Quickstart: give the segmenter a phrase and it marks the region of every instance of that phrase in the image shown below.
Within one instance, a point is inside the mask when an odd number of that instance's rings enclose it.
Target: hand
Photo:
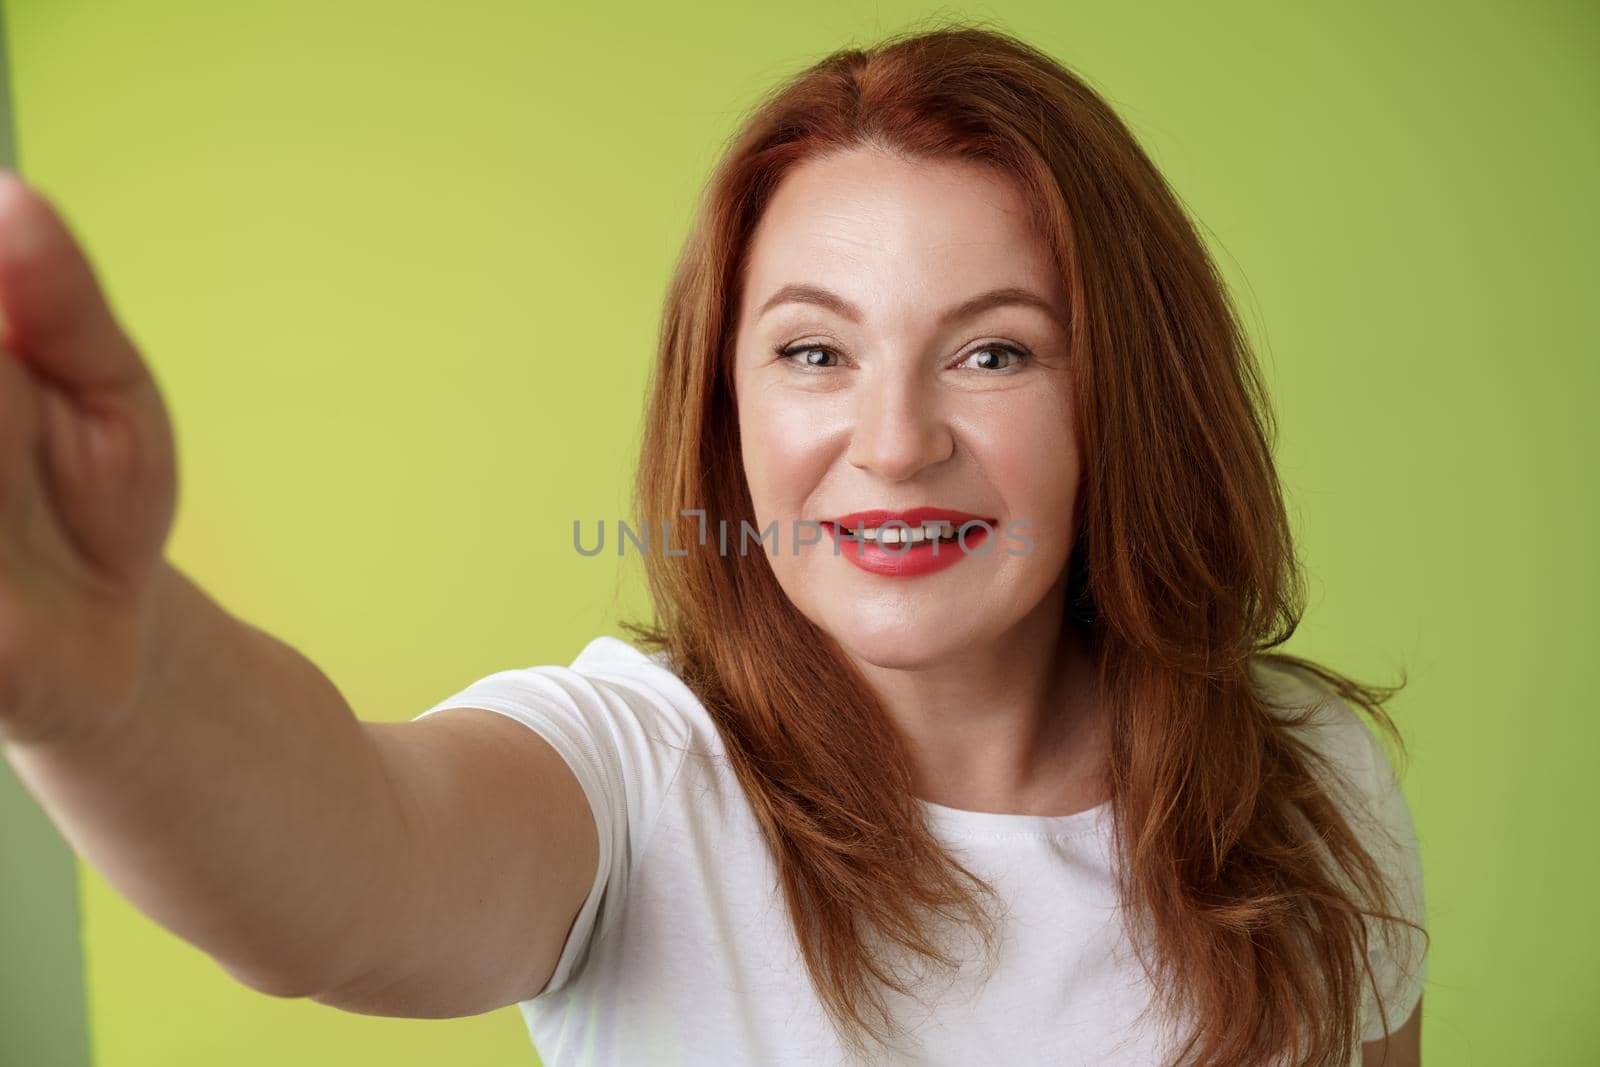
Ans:
[[[131,340],[115,319],[85,254],[50,203],[11,171],[0,170],[0,740],[34,742],[89,732],[132,704],[153,641],[153,607],[165,566],[164,547],[175,510],[177,477],[172,429],[156,384]]]

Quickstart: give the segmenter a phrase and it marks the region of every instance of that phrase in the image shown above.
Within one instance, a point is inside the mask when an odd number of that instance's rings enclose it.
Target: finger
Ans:
[[[115,319],[86,256],[53,206],[13,171],[0,168],[0,314],[0,344],[14,351],[34,372],[73,393],[135,385],[148,374],[134,346]]]
[[[32,474],[28,467],[35,459],[35,446],[40,430],[40,390],[25,364],[8,351],[0,351],[0,524],[10,516],[15,503],[26,489],[24,483]]]

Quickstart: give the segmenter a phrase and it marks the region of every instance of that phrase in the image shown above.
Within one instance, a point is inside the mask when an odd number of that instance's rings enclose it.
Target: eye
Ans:
[[[979,359],[978,369],[999,373],[1009,373],[1030,357],[1030,353],[1016,346],[997,342],[984,345],[974,350],[957,365],[963,365],[975,359]],[[774,349],[774,354],[780,360],[796,362],[807,368],[828,369],[836,365],[824,362],[829,357],[838,358],[838,352],[828,345],[807,342]],[[821,359],[812,359],[815,354]],[[997,359],[1002,362],[996,366]]]
[[[814,354],[837,356],[837,351],[827,346],[814,343],[801,343],[785,347],[778,347],[773,351],[779,360],[794,361],[796,356],[804,356],[808,357]],[[809,358],[805,358],[798,361],[802,366],[823,369],[828,369],[829,365],[817,362]]]
[[[1004,373],[1013,370],[1028,358],[1029,353],[1022,349],[1012,345],[999,343],[990,343],[973,350],[971,354],[962,361],[963,365],[976,358],[984,357],[981,369]],[[995,357],[1011,356],[1011,362],[1002,366],[994,366]]]

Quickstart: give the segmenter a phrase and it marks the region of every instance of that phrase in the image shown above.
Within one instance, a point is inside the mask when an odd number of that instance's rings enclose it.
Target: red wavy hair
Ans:
[[[1194,1020],[1179,1061],[1198,1064],[1345,1063],[1357,1043],[1370,918],[1404,924],[1382,872],[1334,803],[1324,761],[1293,732],[1302,720],[1270,711],[1250,678],[1252,660],[1280,664],[1361,707],[1400,745],[1383,703],[1403,686],[1368,686],[1297,656],[1272,651],[1296,629],[1306,596],[1271,452],[1277,431],[1249,345],[1217,271],[1177,198],[1108,104],[1055,59],[1003,32],[964,20],[833,53],[771,91],[742,122],[710,178],[666,296],[635,489],[636,517],[654,524],[673,515],[672,543],[693,545],[700,521],[679,509],[756,524],[741,466],[731,353],[745,253],[765,203],[791,166],[822,154],[871,145],[914,159],[981,161],[1016,180],[1057,253],[1073,300],[1072,349],[1084,471],[1080,525],[1071,559],[1068,622],[1089,635],[1112,728],[1108,771],[1119,882],[1128,920],[1145,933],[1153,1007]],[[806,967],[839,1034],[857,1053],[898,1033],[882,989],[910,990],[881,947],[945,968],[959,965],[936,940],[932,919],[967,920],[993,948],[992,887],[953,858],[930,833],[912,794],[908,755],[877,698],[834,641],[795,609],[759,551],[748,557],[696,551],[643,557],[655,621],[623,623],[641,647],[660,650],[709,708],[774,859]]]

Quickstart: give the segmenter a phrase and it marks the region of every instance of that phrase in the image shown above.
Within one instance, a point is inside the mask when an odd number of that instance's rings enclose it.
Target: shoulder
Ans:
[[[1370,770],[1371,747],[1377,740],[1370,727],[1349,703],[1309,671],[1278,661],[1258,657],[1252,661],[1251,672],[1258,691],[1269,711],[1291,722],[1296,733],[1323,754],[1354,772],[1364,775]]]
[[[659,655],[648,655],[619,638],[605,634],[591,639],[568,665],[545,664],[495,671],[430,707],[423,716],[456,706],[480,707],[516,719],[548,740],[573,768],[597,812],[628,813],[628,823],[637,830],[650,824],[686,755],[709,744],[716,736],[704,706]]]
[[[574,659],[568,669],[587,683],[623,699],[633,711],[647,718],[678,743],[689,746],[715,737],[709,714],[702,702],[670,665],[665,652],[645,652],[623,639],[610,635],[600,635],[589,641]]]
[[[1309,672],[1277,663],[1262,662],[1257,670],[1269,707],[1298,723],[1291,728],[1316,757],[1315,771],[1322,771],[1333,801],[1350,822],[1350,827],[1381,867],[1413,897],[1412,911],[1420,911],[1421,861],[1416,825],[1393,763],[1375,731],[1351,704]]]
[[[1309,671],[1283,662],[1258,657],[1252,664],[1252,676],[1269,711],[1289,721],[1292,734],[1306,746],[1348,810],[1378,818],[1390,817],[1399,792],[1392,764],[1374,728],[1352,704]]]
[[[1332,782],[1334,798],[1349,819],[1351,827],[1384,876],[1402,924],[1368,917],[1372,927],[1366,961],[1371,965],[1370,982],[1363,987],[1363,1041],[1380,1040],[1409,1016],[1422,993],[1427,973],[1426,909],[1420,844],[1411,812],[1393,765],[1374,731],[1349,703],[1306,670],[1263,659],[1254,670],[1269,708],[1296,718],[1307,712],[1305,722],[1292,728],[1337,776]]]
[[[674,703],[685,706],[699,706],[699,700],[670,666],[664,652],[644,652],[624,639],[610,635],[599,635],[590,640],[571,662],[570,669],[591,677],[601,677],[653,690]]]

